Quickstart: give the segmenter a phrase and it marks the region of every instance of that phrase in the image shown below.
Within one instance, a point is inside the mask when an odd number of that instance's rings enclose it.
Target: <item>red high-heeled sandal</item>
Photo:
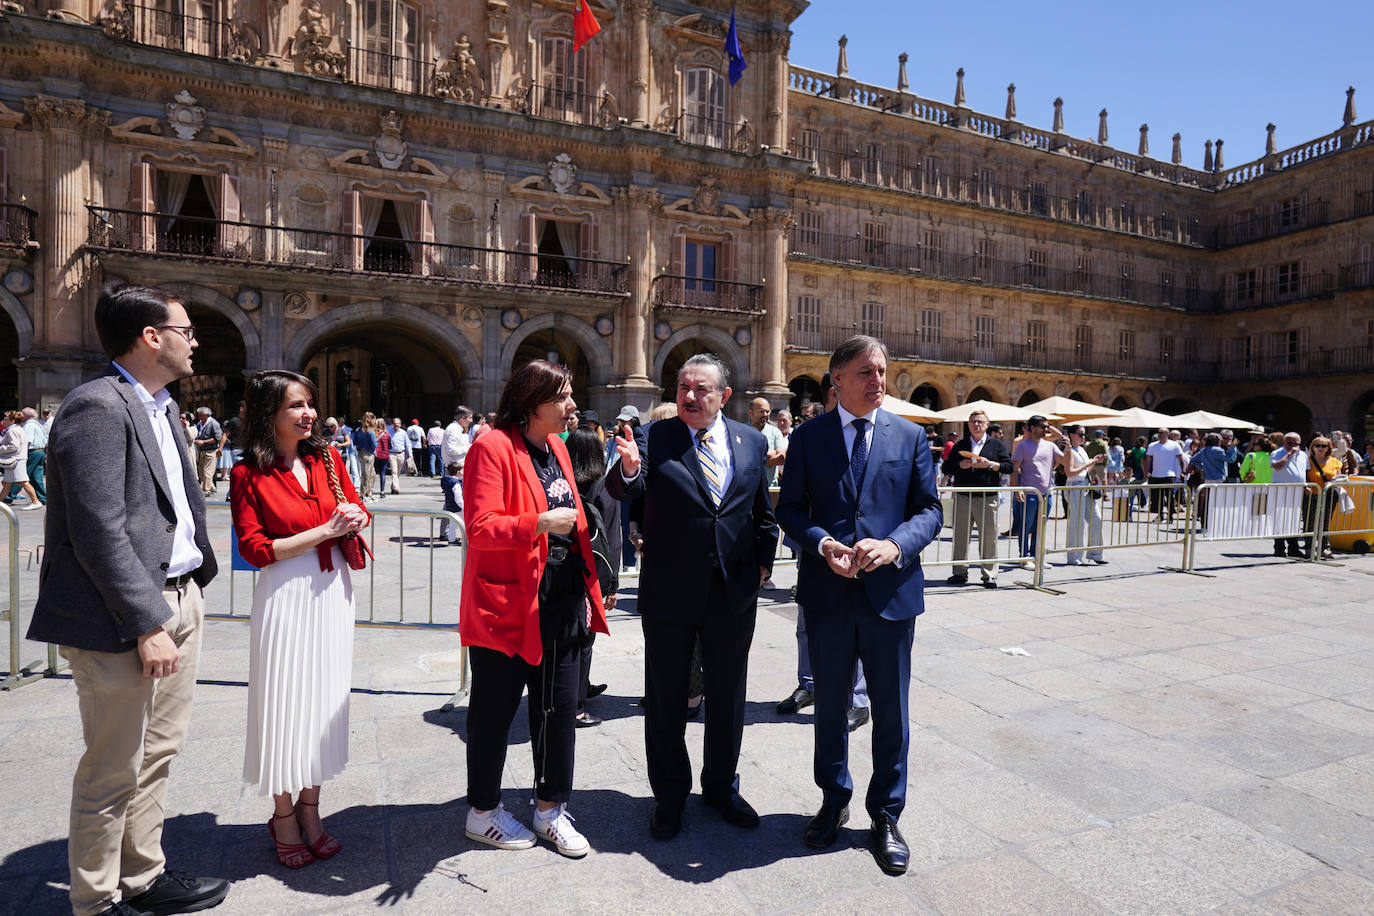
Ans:
[[[315,861],[316,857],[309,846],[303,843],[284,843],[278,839],[274,824],[277,819],[296,818],[296,810],[293,806],[292,812],[286,815],[273,815],[267,825],[275,846],[276,855],[280,863],[286,867],[293,869],[299,869]]]
[[[341,844],[327,832],[322,832],[315,842],[308,845],[309,850],[317,859],[328,859],[341,852]],[[318,803],[309,803],[299,800],[296,807],[304,806],[318,808]],[[305,828],[301,827],[302,836],[306,837]]]

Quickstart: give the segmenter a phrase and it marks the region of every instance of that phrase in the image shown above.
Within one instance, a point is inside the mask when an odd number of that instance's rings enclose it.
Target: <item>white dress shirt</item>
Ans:
[[[167,569],[168,578],[180,576],[199,568],[205,558],[194,540],[195,524],[186,490],[182,462],[182,452],[178,444],[180,431],[172,428],[167,409],[172,400],[165,386],[152,395],[118,363],[114,361],[114,366],[129,383],[147,411],[168,480],[171,500],[177,517],[171,557]]]
[[[987,441],[987,437],[986,434],[982,440],[973,440],[970,436],[970,451],[972,451],[974,455],[981,456],[981,451]]]

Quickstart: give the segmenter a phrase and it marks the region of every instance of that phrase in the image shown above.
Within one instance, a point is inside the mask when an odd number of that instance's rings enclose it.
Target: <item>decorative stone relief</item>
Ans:
[[[125,4],[123,0],[115,0],[109,12],[95,20],[100,25],[108,36],[123,40],[132,40],[133,34],[133,16],[132,9]]]
[[[513,111],[528,114],[530,107],[530,95],[533,83],[528,76],[522,74],[514,77],[506,94],[507,106]]]
[[[481,326],[482,322],[482,313],[480,309],[475,307],[468,307],[462,311],[462,319],[464,324],[471,328],[476,328]]]
[[[304,293],[298,292],[287,292],[284,297],[283,303],[286,313],[293,316],[300,316],[305,314],[309,307],[309,299]]]
[[[374,140],[373,149],[382,168],[396,170],[403,164],[409,148],[401,135],[402,120],[395,110],[389,110],[381,116],[381,131],[378,137]]]
[[[197,104],[197,100],[188,90],[182,89],[166,107],[167,120],[172,130],[180,140],[193,140],[203,130],[205,122],[205,110]]]
[[[333,37],[330,24],[318,0],[308,0],[301,13],[301,23],[292,41],[292,52],[301,62],[303,69],[311,75],[341,78],[344,72],[346,62],[343,54],[332,50]]]
[[[709,215],[717,215],[720,211],[720,194],[717,184],[717,179],[713,176],[703,174],[694,193],[692,201],[694,211],[700,214]]]
[[[578,168],[567,153],[559,153],[546,165],[545,178],[546,183],[556,194],[565,195],[574,189]]]
[[[436,96],[471,103],[479,102],[485,95],[485,85],[480,73],[477,62],[471,52],[471,44],[466,34],[462,34],[455,43],[449,60],[436,71],[434,82],[434,92]]]
[[[508,330],[514,330],[519,327],[523,320],[519,311],[515,309],[506,309],[501,316],[501,321],[502,327]]]

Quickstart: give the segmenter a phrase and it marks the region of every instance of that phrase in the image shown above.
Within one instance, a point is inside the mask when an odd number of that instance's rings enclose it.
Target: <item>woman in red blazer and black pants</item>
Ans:
[[[502,392],[494,433],[480,437],[467,454],[463,485],[468,542],[460,604],[460,637],[470,649],[472,680],[467,719],[468,814],[465,834],[475,841],[505,849],[529,848],[542,837],[568,857],[583,857],[590,847],[565,811],[571,793],[581,646],[587,633],[607,633],[605,609],[593,561],[589,530],[566,447],[560,437],[575,410],[569,370],[538,359],[516,370]],[[536,808],[533,833],[502,807],[500,791],[510,725],[526,687],[534,763]],[[639,455],[633,441],[616,442],[626,474],[638,473]]]

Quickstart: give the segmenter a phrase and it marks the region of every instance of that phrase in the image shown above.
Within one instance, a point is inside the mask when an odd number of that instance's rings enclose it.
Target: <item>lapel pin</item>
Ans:
[[[738,435],[737,434],[736,439],[737,444],[742,444],[742,437]]]

